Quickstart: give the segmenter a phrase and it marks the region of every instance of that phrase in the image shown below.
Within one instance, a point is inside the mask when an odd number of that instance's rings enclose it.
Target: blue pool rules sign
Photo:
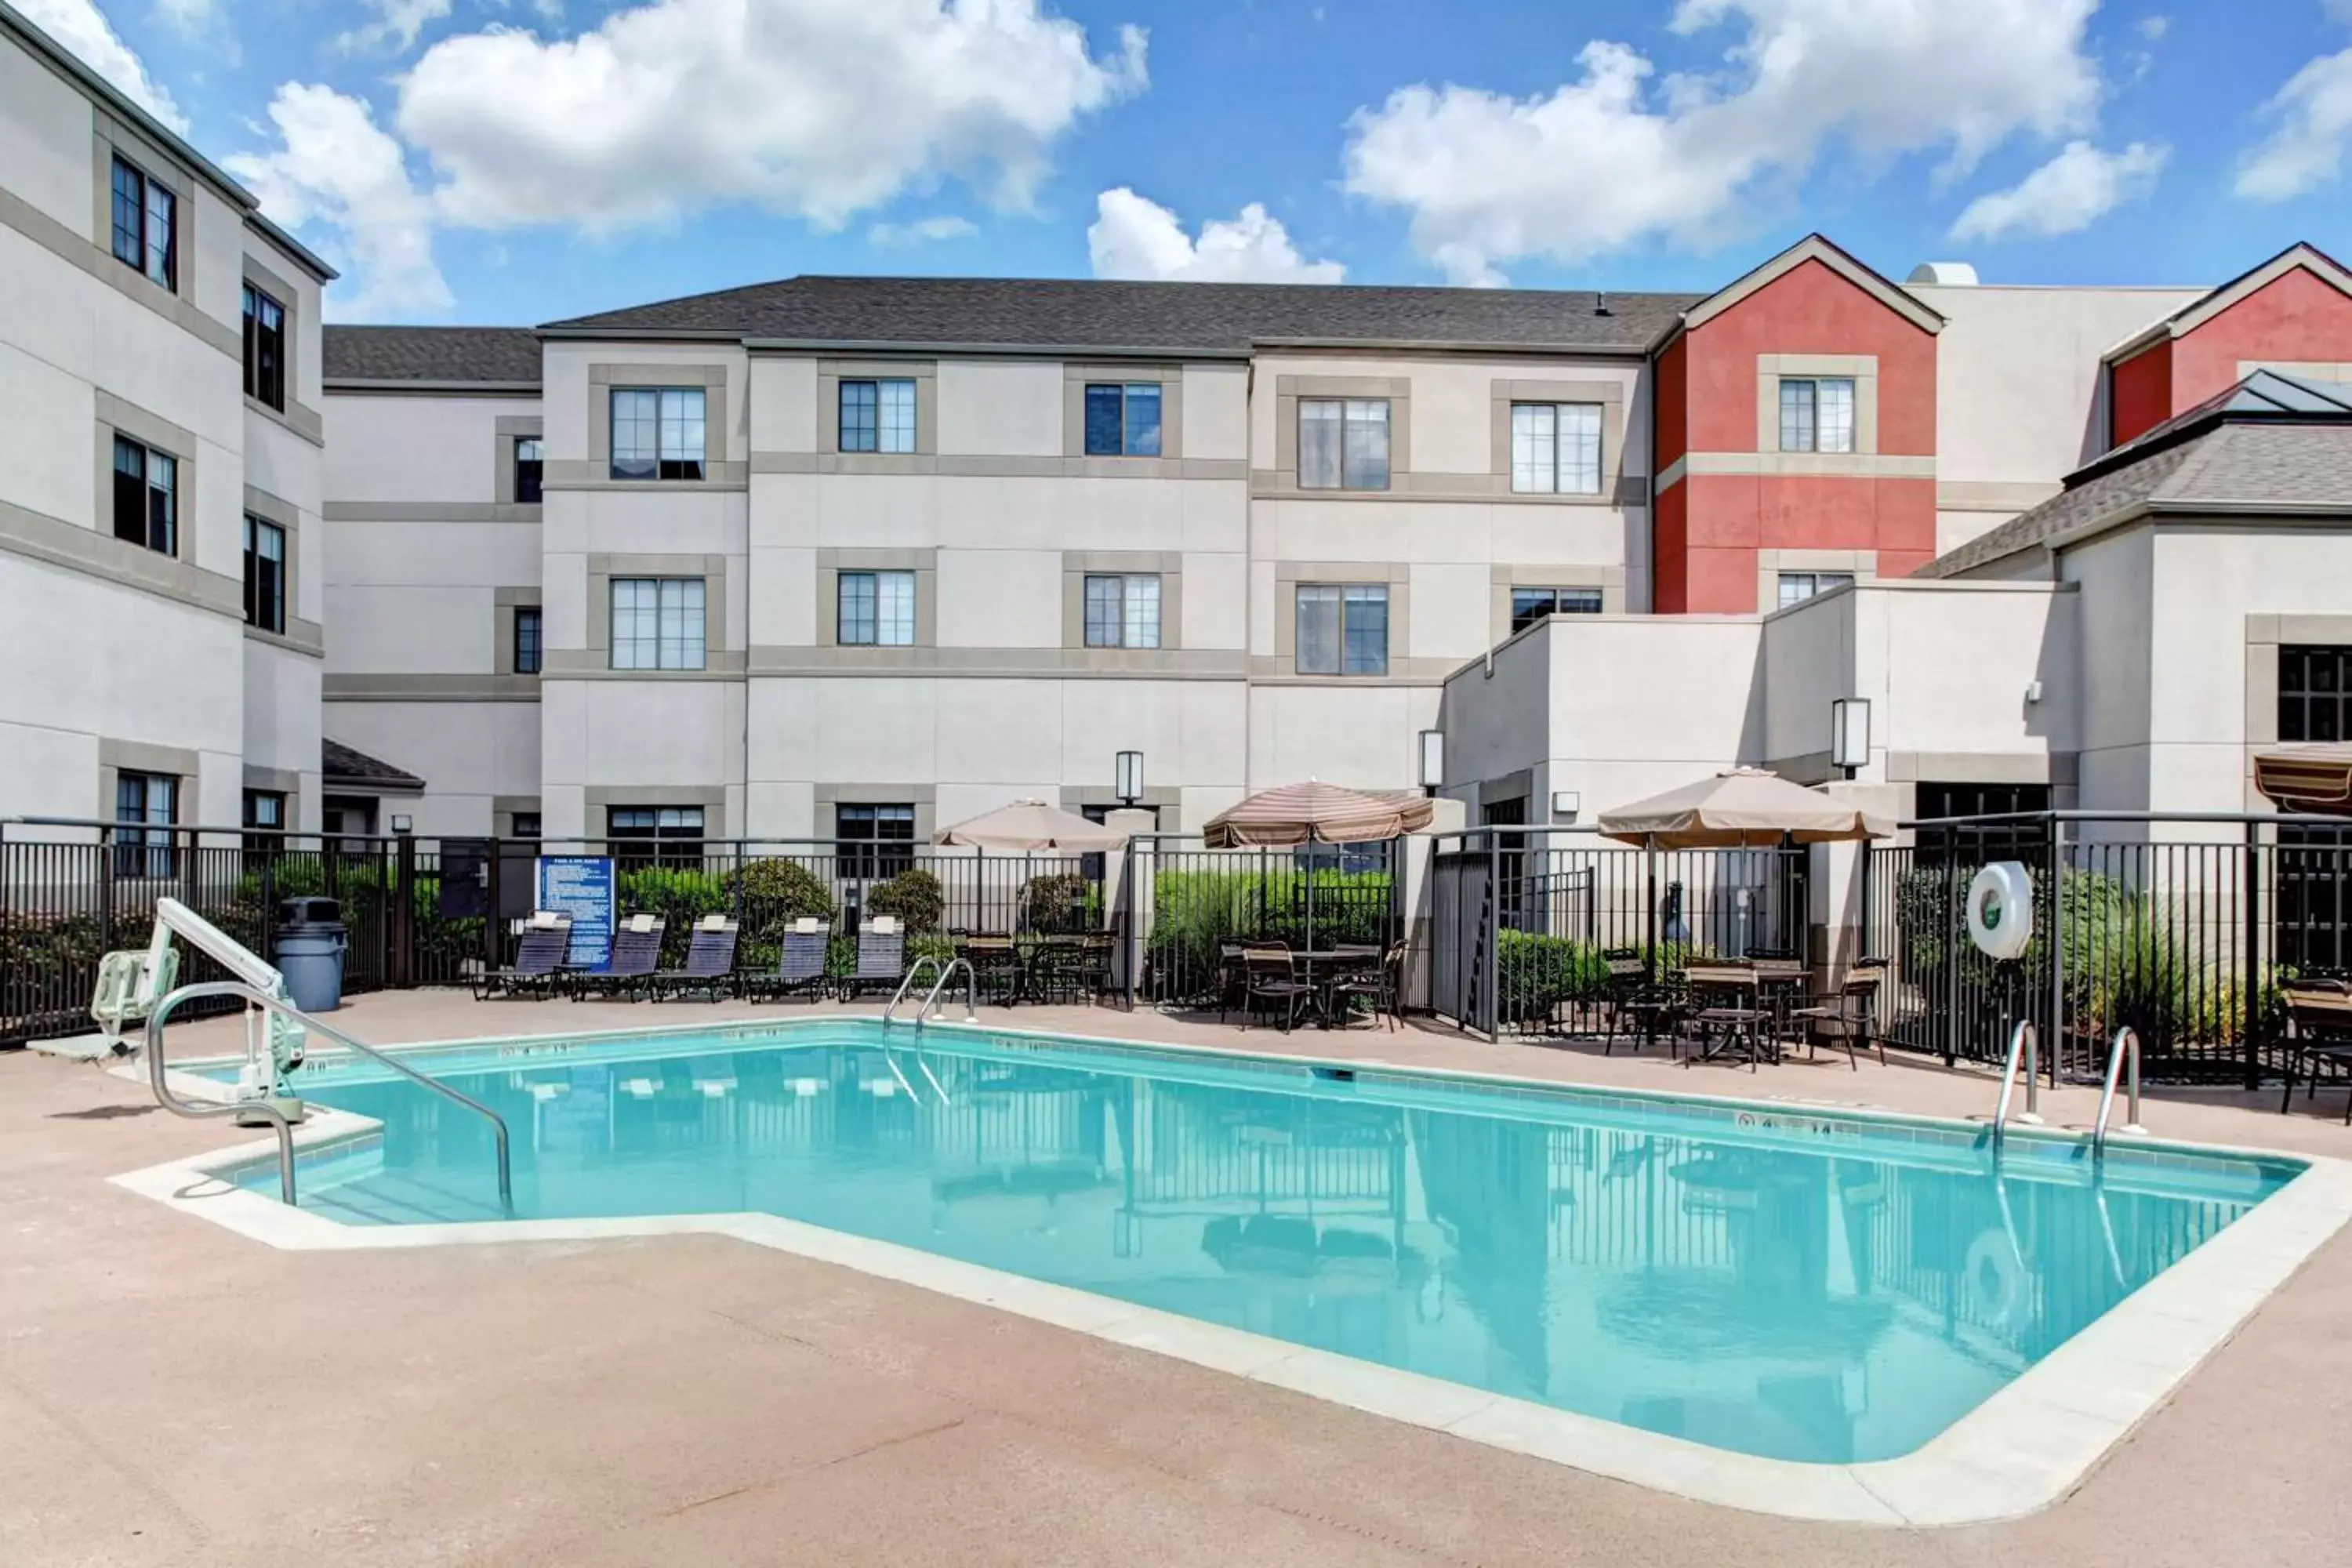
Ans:
[[[615,891],[614,861],[607,856],[542,856],[537,861],[538,891],[537,909],[568,913],[572,919],[567,964],[573,967],[601,967],[608,962],[615,922]]]

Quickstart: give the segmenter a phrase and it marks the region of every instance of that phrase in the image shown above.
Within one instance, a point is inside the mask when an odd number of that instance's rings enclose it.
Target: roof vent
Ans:
[[[1920,264],[1914,268],[1906,280],[1909,284],[1953,287],[1973,287],[1979,284],[1979,276],[1971,264],[1954,261],[1932,261]]]
[[[1607,292],[1603,290],[1597,293],[1594,314],[1598,316],[1608,316],[1613,314]]]

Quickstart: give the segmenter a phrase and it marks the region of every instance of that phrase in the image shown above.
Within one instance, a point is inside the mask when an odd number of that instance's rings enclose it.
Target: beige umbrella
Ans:
[[[2256,788],[2284,808],[2341,817],[2352,815],[2352,744],[2320,744],[2259,752],[2254,759]]]
[[[1274,788],[1250,796],[1208,821],[1203,830],[1203,843],[1209,849],[1292,847],[1307,843],[1349,844],[1391,839],[1427,826],[1433,816],[1433,802],[1421,795],[1360,791],[1315,781]]]
[[[1124,847],[1129,836],[1125,832],[1032,799],[1024,799],[936,832],[934,844],[1015,851],[1056,851],[1068,854],[1113,852]]]
[[[1773,847],[1786,841],[1813,843],[1890,837],[1896,829],[1893,819],[1762,770],[1740,768],[1601,814],[1599,826],[1607,837],[1656,849]]]

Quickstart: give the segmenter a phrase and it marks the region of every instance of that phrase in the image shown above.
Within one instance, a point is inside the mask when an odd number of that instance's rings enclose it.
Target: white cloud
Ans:
[[[486,228],[565,222],[596,233],[671,220],[720,202],[749,201],[831,229],[908,190],[958,177],[1003,205],[1024,205],[1045,169],[1050,145],[1080,117],[1146,85],[1144,35],[1123,28],[1116,53],[1096,58],[1079,24],[1045,16],[1032,0],[658,0],[614,14],[578,37],[546,42],[506,26],[437,41],[401,81],[398,127],[441,174],[436,203],[446,221]]]
[[[215,10],[215,0],[155,0],[154,10],[167,21],[183,31],[192,35],[201,32],[214,18]]]
[[[376,14],[375,19],[357,28],[336,36],[335,47],[347,54],[370,53],[383,50],[397,54],[412,47],[424,26],[450,15],[455,0],[369,0]]]
[[[268,108],[281,144],[266,154],[238,154],[223,160],[226,167],[253,188],[268,216],[290,228],[316,220],[336,228],[341,240],[336,258],[347,277],[328,290],[329,310],[339,318],[362,320],[446,310],[453,298],[433,258],[433,215],[428,198],[413,184],[399,142],[375,124],[368,104],[327,87],[287,82],[278,89]]]
[[[955,216],[937,216],[907,223],[879,222],[870,227],[867,234],[868,243],[884,247],[907,247],[972,237],[979,232],[978,226],[966,218]]]
[[[1098,278],[1218,282],[1338,283],[1344,279],[1345,266],[1330,259],[1308,261],[1297,251],[1284,225],[1255,202],[1245,205],[1234,219],[1205,222],[1196,241],[1186,234],[1176,214],[1123,186],[1100,193],[1097,218],[1087,232],[1093,273]]]
[[[167,91],[151,78],[137,55],[117,35],[92,0],[13,0],[16,6],[32,23],[122,93],[172,130],[184,135],[190,124]]]
[[[2116,153],[2104,153],[2086,141],[2076,140],[2011,188],[1979,195],[1964,210],[1950,230],[1952,239],[1997,239],[2012,233],[2045,237],[2080,231],[2118,205],[2149,196],[2168,157],[2168,148],[2136,142]]]
[[[2283,201],[2302,195],[2337,178],[2347,143],[2352,142],[2352,49],[2310,60],[2266,104],[2263,114],[2276,125],[2269,137],[2249,153],[2241,165],[2234,185],[2238,195],[2262,201]]]
[[[2088,127],[2099,99],[2099,75],[2083,43],[2095,0],[1978,0],[1969,6],[1916,0],[1680,0],[1670,25],[1686,36],[1738,20],[1746,29],[1711,74],[1675,73],[1652,85],[1653,63],[1625,44],[1594,40],[1579,52],[1580,75],[1550,93],[1521,100],[1473,87],[1412,85],[1353,116],[1344,178],[1350,193],[1408,210],[1414,247],[1458,281],[1499,282],[1498,262],[1537,254],[1572,262],[1661,237],[1702,243],[1718,237],[1753,187],[1770,177],[1800,175],[1833,140],[1870,160],[1941,148],[1946,175],[1968,171],[1990,148],[2021,131],[2048,137]]]
[[[2150,43],[2161,40],[2168,30],[2169,21],[2168,16],[2161,15],[2150,15],[2140,19],[2137,25],[2137,30],[2142,38]]]

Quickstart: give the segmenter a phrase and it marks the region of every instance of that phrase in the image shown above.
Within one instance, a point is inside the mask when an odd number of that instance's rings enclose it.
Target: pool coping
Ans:
[[[2352,1161],[2272,1151],[2135,1138],[2129,1146],[2298,1162],[2303,1172],[1913,1452],[1894,1459],[1846,1464],[1805,1463],[1743,1454],[764,1213],[351,1226],[236,1185],[221,1174],[276,1156],[271,1138],[117,1174],[113,1184],[281,1250],[349,1250],[712,1234],[873,1275],[1509,1451],[1697,1500],[1783,1518],[1897,1527],[1944,1527],[1993,1522],[2040,1510],[2069,1494],[2352,1218]],[[1577,1092],[1582,1085],[1452,1069],[965,1025],[931,1024],[930,1028],[1324,1067],[1370,1063],[1389,1073]],[[373,1118],[321,1108],[295,1131],[298,1159],[341,1148],[381,1129]],[[665,1026],[575,1035],[421,1042],[386,1048],[406,1053],[548,1040],[611,1040],[681,1032]],[[231,1098],[234,1086],[172,1069],[173,1091],[215,1102]],[[1777,1108],[1808,1102],[1648,1091],[1627,1098]],[[1837,1107],[1856,1120],[1965,1128],[1963,1121]],[[829,1019],[776,1019],[776,1025],[840,1023]]]

